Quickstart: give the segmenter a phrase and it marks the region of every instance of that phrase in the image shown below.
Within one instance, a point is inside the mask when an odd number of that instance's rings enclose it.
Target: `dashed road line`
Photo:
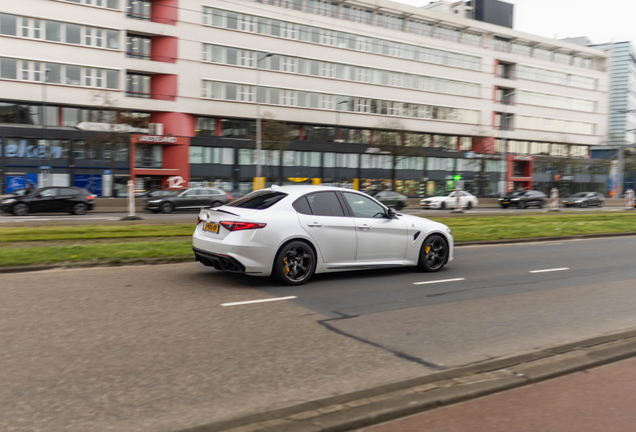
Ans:
[[[569,270],[569,268],[557,268],[553,269],[549,269],[537,270],[529,271],[529,273],[538,273],[551,272],[560,271]]]
[[[298,297],[296,296],[286,296],[288,297],[273,298],[257,300],[247,301],[238,302],[226,303],[220,305],[222,306],[233,306],[260,303],[277,301],[295,299]]]
[[[439,283],[444,283],[449,282],[462,281],[467,280],[464,278],[457,278],[453,279],[439,280],[434,281],[414,282],[413,285],[421,285]]]

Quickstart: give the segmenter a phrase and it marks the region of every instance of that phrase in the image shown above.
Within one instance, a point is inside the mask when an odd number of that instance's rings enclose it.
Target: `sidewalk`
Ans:
[[[516,389],[442,408],[361,430],[365,432],[419,432],[557,432],[570,431],[585,432],[633,432],[636,428],[636,359],[628,359],[620,362]]]

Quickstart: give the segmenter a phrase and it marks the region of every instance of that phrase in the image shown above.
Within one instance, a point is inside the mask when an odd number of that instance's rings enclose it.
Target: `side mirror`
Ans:
[[[397,217],[397,213],[395,209],[391,208],[389,208],[387,212],[388,217],[391,219],[393,219]]]

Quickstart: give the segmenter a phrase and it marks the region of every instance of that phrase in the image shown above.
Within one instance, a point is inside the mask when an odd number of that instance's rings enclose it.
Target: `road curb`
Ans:
[[[524,386],[636,356],[636,329],[607,336],[598,337],[558,346],[533,353],[489,361],[352,393],[323,399],[267,412],[180,430],[175,432],[328,432],[346,432],[440,407]]]

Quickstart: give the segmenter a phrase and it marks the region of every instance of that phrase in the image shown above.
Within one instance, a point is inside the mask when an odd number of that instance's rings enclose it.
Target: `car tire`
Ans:
[[[586,203],[585,201],[581,203],[580,207],[583,208],[587,208],[588,206],[587,201]]]
[[[520,209],[525,209],[526,207],[526,203],[524,202],[518,202],[520,203],[516,206]]]
[[[398,212],[399,211],[405,207],[406,207],[403,202],[399,201],[400,202],[396,203],[395,208]]]
[[[445,210],[446,206],[445,207],[445,202],[442,202],[440,206],[440,208],[441,210]]]
[[[300,285],[304,283],[312,277],[316,268],[316,255],[310,245],[302,241],[293,241],[282,246],[275,257],[274,264],[273,275],[278,281],[287,285]]]
[[[152,213],[156,213],[155,214],[159,213],[159,210],[152,210]]]
[[[16,216],[24,216],[28,214],[29,212],[29,208],[27,204],[21,203],[17,203],[12,209],[12,213]]]
[[[598,208],[604,207],[603,206],[603,202],[601,201],[600,200],[598,204]]]
[[[544,207],[544,203],[542,200],[540,203],[539,201],[538,208],[541,209]]]
[[[442,269],[448,260],[449,252],[448,244],[445,238],[441,235],[437,234],[433,234],[424,240],[420,253],[418,267],[421,271],[430,272],[436,272]]]
[[[507,209],[508,207],[508,205],[502,205],[500,206],[504,209]]]
[[[86,204],[82,203],[76,203],[72,208],[71,213],[75,215],[83,215],[87,213],[88,207]]]
[[[168,202],[165,202],[161,204],[160,209],[162,213],[168,214],[173,212],[174,210],[174,206],[172,203]]]
[[[466,207],[467,210],[471,210],[472,208],[472,203],[473,202],[469,201]]]

